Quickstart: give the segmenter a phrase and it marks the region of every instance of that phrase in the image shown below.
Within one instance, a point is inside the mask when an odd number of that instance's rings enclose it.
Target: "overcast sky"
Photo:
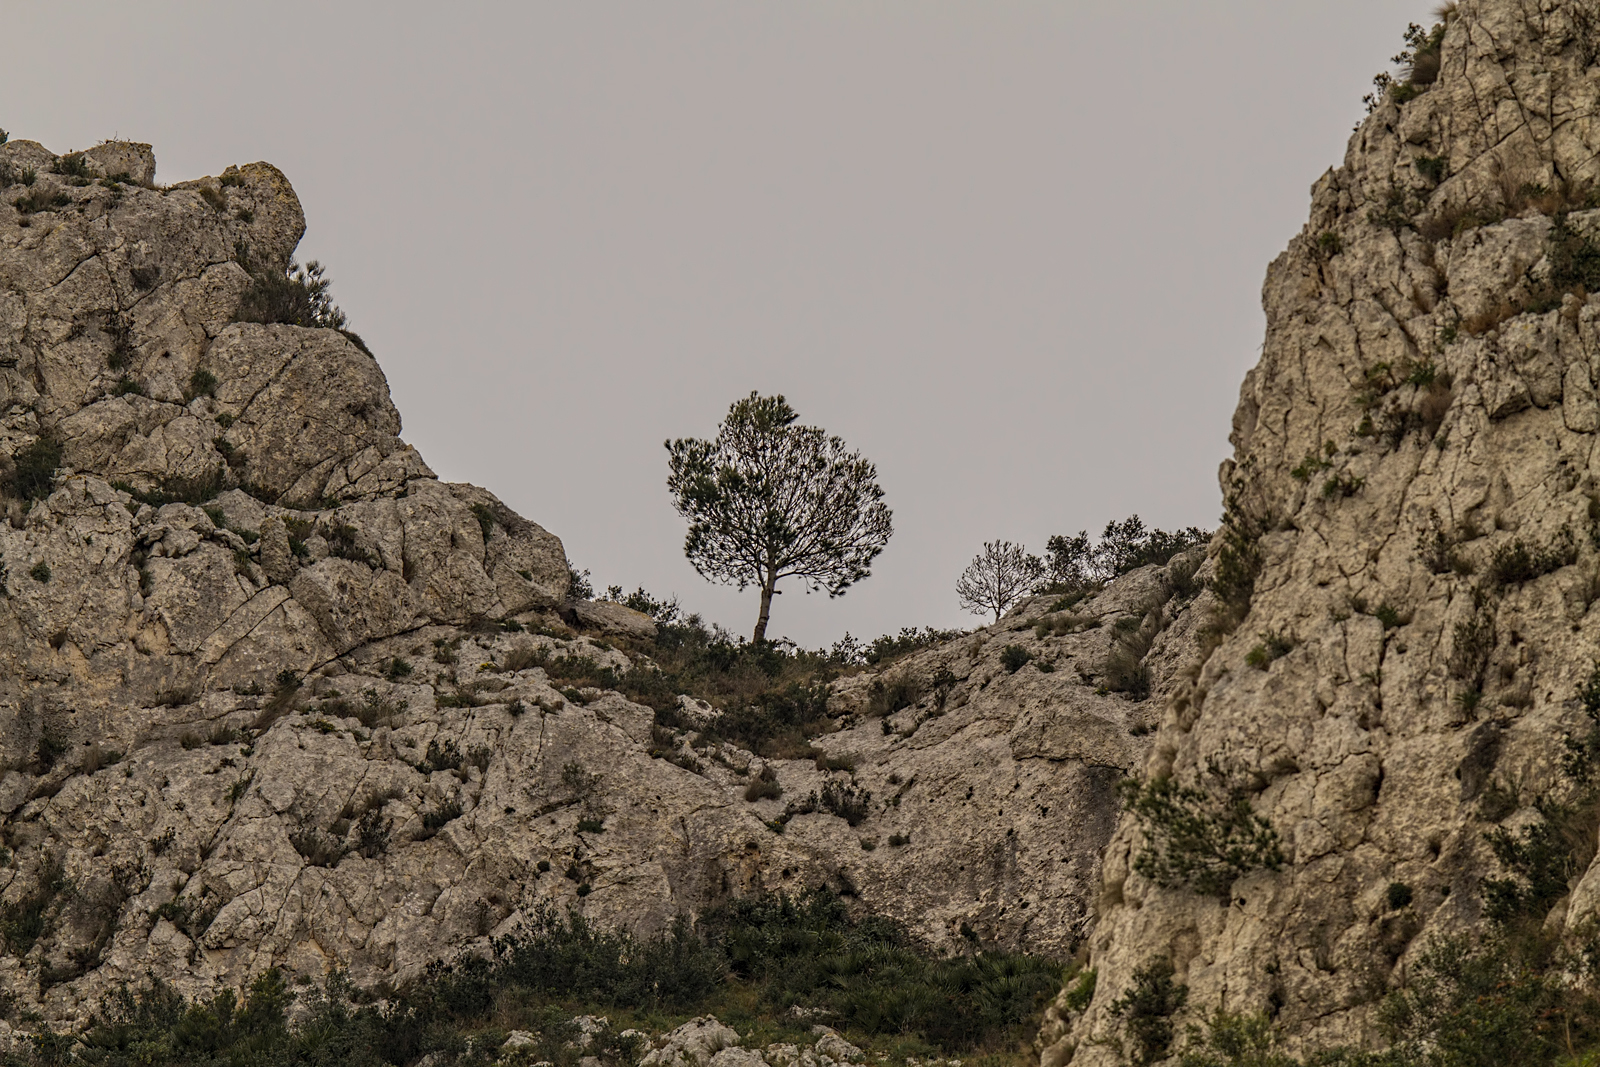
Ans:
[[[665,491],[666,437],[712,436],[729,403],[753,390],[784,394],[806,423],[827,427],[876,462],[897,531],[869,578],[836,601],[792,587],[776,602],[771,632],[812,647],[912,626],[965,626],[953,582],[985,539],[1008,538],[1042,552],[1045,539],[1137,513],[1159,526],[1214,525],[1221,508],[1216,478],[1241,377],[1261,346],[1264,268],[1305,222],[1311,182],[1340,159],[1370,81],[1433,4],[1394,0],[1185,0],[906,2],[239,3],[86,2],[8,5],[0,83],[0,127],[62,153],[112,136],[153,143],[163,183],[266,159],[290,176],[309,220],[300,255],[327,265],[338,302],[381,361],[411,441],[443,479],[477,482],[556,534],[598,585],[644,586],[747,634],[757,594],[707,585],[682,557],[683,526]]]

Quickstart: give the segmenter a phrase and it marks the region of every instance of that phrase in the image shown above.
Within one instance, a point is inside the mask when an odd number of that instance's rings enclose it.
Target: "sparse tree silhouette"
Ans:
[[[754,584],[761,589],[760,610],[751,641],[764,641],[777,582],[786,577],[799,577],[809,591],[825,591],[833,598],[870,573],[870,565],[892,534],[891,510],[882,503],[875,465],[820,428],[794,425],[798,417],[782,396],[762,397],[754,392],[731,406],[714,440],[681,439],[665,443],[669,453],[669,487],[677,509],[689,522],[684,552],[701,576],[743,589]]]
[[[997,623],[1005,610],[1033,589],[1044,574],[1044,565],[1039,557],[1027,553],[1025,546],[1004,541],[987,542],[958,579],[956,589],[962,608],[978,615],[992,612]]]
[[[1062,589],[1080,589],[1106,581],[1148,564],[1164,564],[1180,551],[1209,542],[1212,532],[1193,527],[1172,531],[1147,528],[1136,513],[1121,522],[1108,522],[1098,543],[1091,542],[1084,530],[1073,536],[1055,535],[1047,540],[1048,561],[1047,568],[1049,586]]]

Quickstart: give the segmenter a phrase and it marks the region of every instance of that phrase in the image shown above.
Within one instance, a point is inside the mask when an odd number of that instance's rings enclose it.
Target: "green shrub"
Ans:
[[[1076,1012],[1084,1010],[1092,1000],[1097,984],[1097,972],[1093,968],[1083,972],[1074,983],[1065,990],[1064,1005],[1069,1011]]]
[[[239,255],[239,262],[250,273],[252,280],[242,297],[235,321],[262,323],[278,323],[310,328],[324,328],[338,330],[354,341],[356,337],[346,330],[347,318],[332,300],[330,290],[331,280],[325,277],[325,267],[313,260],[302,267],[291,260],[286,270],[280,272],[254,266],[246,250]]]
[[[1420,156],[1413,160],[1413,164],[1418,173],[1434,185],[1441,183],[1446,176],[1448,160],[1445,156]]]
[[[52,577],[52,572],[47,562],[41,561],[33,566],[29,571],[29,576],[39,583],[48,583]]]
[[[1134,870],[1162,886],[1187,888],[1209,896],[1225,896],[1237,878],[1256,869],[1280,870],[1285,860],[1276,830],[1267,819],[1255,813],[1247,796],[1240,790],[1214,784],[1209,790],[1184,787],[1169,777],[1152,779],[1142,785],[1128,780],[1122,787],[1125,806],[1139,821],[1146,845],[1134,860]]]
[[[56,173],[70,177],[88,178],[93,176],[83,152],[75,152],[58,157],[53,166]]]
[[[1002,647],[1000,659],[1002,667],[1009,673],[1014,673],[1029,662],[1033,658],[1032,653],[1022,646],[1011,644]]]
[[[37,873],[33,889],[0,906],[0,937],[15,956],[25,956],[49,929],[49,915],[57,899],[68,886],[59,862],[46,860]]]
[[[862,789],[850,782],[830,781],[823,785],[820,795],[820,802],[830,813],[846,821],[849,826],[855,827],[867,817],[872,794],[869,790]]]
[[[1209,543],[1211,532],[1194,527],[1171,531],[1147,528],[1136,514],[1120,522],[1108,522],[1098,542],[1091,542],[1085,530],[1074,536],[1054,535],[1047,540],[1047,588],[1053,592],[1082,591],[1143,566],[1167,563],[1173,556],[1194,546]]]
[[[581,818],[577,824],[577,831],[580,833],[600,833],[604,831],[604,823],[603,819],[593,818]]]
[[[1549,545],[1542,548],[1531,546],[1519,537],[1496,548],[1492,554],[1488,576],[1491,583],[1496,586],[1519,584],[1539,577],[1575,562],[1577,553],[1575,540],[1569,526],[1563,526],[1555,540]]]
[[[1496,643],[1494,618],[1485,610],[1486,602],[1481,596],[1477,599],[1474,613],[1454,627],[1451,653],[1447,661],[1447,670],[1451,677],[1467,683],[1469,688],[1481,690],[1485,671]]]
[[[41,434],[36,440],[13,454],[11,469],[5,480],[5,489],[9,495],[26,500],[38,500],[48,496],[53,486],[55,472],[61,464],[63,449],[59,442],[49,435]]]
[[[1110,1014],[1121,1021],[1131,1044],[1132,1062],[1140,1067],[1155,1063],[1168,1055],[1174,1035],[1172,1016],[1183,1008],[1187,1000],[1187,987],[1175,983],[1173,979],[1174,970],[1170,961],[1161,959],[1135,971],[1132,984],[1109,1007]]]
[[[913,705],[924,695],[920,681],[912,676],[903,674],[895,677],[876,679],[869,688],[869,699],[867,714],[872,717],[880,717],[890,715]]]
[[[1271,524],[1263,518],[1252,515],[1242,502],[1242,479],[1236,479],[1226,500],[1221,530],[1221,543],[1210,585],[1217,602],[1214,616],[1206,627],[1213,637],[1231,633],[1243,620],[1248,611],[1262,563],[1259,541]]]
[[[1255,646],[1246,654],[1246,664],[1264,672],[1272,662],[1288,654],[1294,647],[1293,639],[1273,631],[1263,631],[1260,635],[1262,643]]]
[[[459,800],[450,800],[424,813],[422,819],[422,824],[425,835],[430,836],[461,815],[462,809]]]
[[[1386,891],[1386,903],[1390,910],[1397,910],[1407,906],[1413,901],[1413,891],[1409,885],[1399,882],[1391,882]]]
[[[68,205],[72,202],[70,196],[43,186],[34,187],[27,193],[12,202],[19,214],[25,218],[35,213],[48,212]]]
[[[779,799],[783,794],[783,787],[776,781],[775,774],[771,777],[765,777],[772,772],[768,769],[763,771],[763,776],[751,781],[744,793],[744,799],[749,802],[754,802],[764,799]]]
[[[192,477],[177,476],[163,479],[158,488],[148,491],[140,490],[125,482],[112,482],[113,488],[128,493],[136,502],[154,507],[160,507],[170,503],[183,503],[198,505],[214,500],[225,488],[224,468],[218,468]]]
[[[214,397],[218,380],[214,374],[203,368],[197,368],[191,376],[189,385],[191,396],[203,396]]]
[[[474,503],[469,507],[480,527],[484,541],[488,542],[496,524],[496,520],[493,511],[488,505],[481,503]]]

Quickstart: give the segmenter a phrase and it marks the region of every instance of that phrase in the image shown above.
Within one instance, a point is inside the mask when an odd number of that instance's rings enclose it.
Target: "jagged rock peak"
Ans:
[[[1308,1046],[1375,1041],[1377,1001],[1402,982],[1428,943],[1485,923],[1483,879],[1501,874],[1485,832],[1535,820],[1534,800],[1562,790],[1562,733],[1583,728],[1574,695],[1600,652],[1596,456],[1600,289],[1600,184],[1600,26],[1585,5],[1527,0],[1466,0],[1446,13],[1437,74],[1394,89],[1353,135],[1344,164],[1314,184],[1309,223],[1269,268],[1262,295],[1268,324],[1261,362],[1245,376],[1222,480],[1231,526],[1217,542],[1234,624],[1170,705],[1144,773],[1149,783],[1171,782],[1219,827],[1239,796],[1273,829],[1281,865],[1264,842],[1224,877],[1182,879],[1158,860],[1172,839],[1156,816],[1125,813],[1106,855],[1098,926],[1091,942],[1095,992],[1061,998],[1043,1040],[1045,1067],[1118,1063],[1111,1041],[1128,1042],[1125,993],[1165,973],[1188,993],[1171,1032],[1220,1010],[1266,1014],[1289,1039]],[[1548,919],[1571,930],[1596,917],[1600,869],[1576,876]]]

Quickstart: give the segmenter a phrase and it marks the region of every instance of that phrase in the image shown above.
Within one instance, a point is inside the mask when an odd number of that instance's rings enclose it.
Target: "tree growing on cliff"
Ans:
[[[870,573],[870,565],[892,535],[891,511],[882,501],[875,465],[820,428],[795,425],[798,415],[780,396],[763,397],[754,392],[732,405],[713,440],[686,438],[666,442],[669,458],[668,486],[678,510],[689,523],[684,553],[702,577],[744,589],[754,584],[762,591],[752,642],[764,641],[777,582],[786,577],[800,578],[807,590],[838,596]]]
[[[1029,554],[1024,546],[1006,541],[985,542],[982,550],[971,562],[958,580],[956,589],[962,608],[979,615],[992,612],[997,623],[1005,610],[1037,585],[1044,573],[1044,566],[1039,557]]]

